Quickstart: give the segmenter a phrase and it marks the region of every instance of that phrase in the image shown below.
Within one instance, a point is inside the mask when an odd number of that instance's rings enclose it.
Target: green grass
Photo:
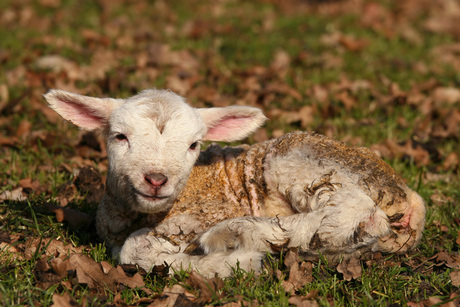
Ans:
[[[137,66],[137,58],[155,43],[169,45],[173,52],[189,51],[200,65],[190,73],[199,77],[193,83],[194,87],[206,86],[214,89],[231,103],[255,104],[268,112],[275,108],[296,112],[303,105],[312,105],[316,111],[312,122],[306,127],[273,118],[267,125],[268,136],[276,129],[287,131],[303,129],[332,134],[337,140],[358,138],[363,146],[378,144],[388,139],[399,142],[415,139],[425,146],[437,149],[428,165],[418,165],[411,156],[386,161],[427,201],[427,223],[422,243],[416,251],[402,256],[385,255],[381,261],[363,262],[362,278],[349,281],[323,260],[314,264],[312,282],[299,289],[298,296],[318,290],[317,302],[324,307],[332,301],[337,305],[401,305],[435,296],[447,302],[451,294],[460,290],[451,283],[449,274],[453,269],[436,263],[432,257],[441,251],[458,255],[460,182],[459,165],[444,170],[443,162],[450,153],[460,153],[459,136],[437,137],[430,134],[430,128],[443,127],[446,115],[460,108],[458,101],[426,115],[421,105],[392,101],[389,83],[394,83],[407,95],[415,86],[433,79],[441,86],[460,87],[460,73],[452,64],[441,62],[430,52],[436,47],[456,42],[457,38],[450,33],[433,33],[425,30],[424,25],[431,12],[430,7],[423,6],[411,16],[402,16],[421,38],[420,44],[406,40],[396,26],[390,26],[391,33],[362,25],[361,14],[344,8],[340,14],[317,9],[313,6],[285,9],[267,1],[194,1],[115,3],[106,6],[101,2],[63,0],[59,8],[43,6],[44,1],[23,2],[3,1],[0,6],[0,78],[0,85],[7,85],[10,100],[7,108],[0,102],[0,137],[15,140],[13,145],[0,145],[0,193],[17,188],[21,179],[29,178],[40,183],[40,193],[31,193],[26,202],[10,201],[0,202],[0,232],[20,236],[14,246],[20,248],[31,238],[55,238],[75,246],[87,246],[87,253],[97,261],[115,263],[92,230],[71,230],[66,223],[58,223],[54,215],[43,208],[46,203],[54,203],[65,185],[72,182],[74,175],[65,169],[77,170],[80,165],[72,159],[77,155],[78,130],[68,124],[50,123],[40,110],[46,107],[40,95],[53,87],[64,87],[92,95],[125,97],[146,87],[167,87],[169,76],[183,70],[175,64],[147,64],[149,71]],[[5,249],[0,252],[0,305],[51,305],[53,293],[69,293],[80,304],[86,299],[88,305],[113,304],[116,293],[95,294],[83,286],[74,286],[71,292],[58,284],[46,290],[38,288],[34,271],[38,260],[46,257],[41,249],[29,260],[20,259]],[[266,306],[288,306],[289,296],[274,272],[279,268],[288,277],[288,271],[281,260],[269,257],[268,269],[259,276],[236,269],[235,276],[226,280],[224,287],[210,304],[217,305],[242,299],[248,302],[256,300]],[[101,50],[111,51],[118,59],[102,76],[72,80],[66,71],[44,71],[37,68],[36,60],[42,56],[56,54],[74,62],[81,67],[93,66],[92,55]],[[146,287],[159,295],[166,286],[180,283],[192,293],[198,293],[187,283],[188,273],[181,271],[168,278],[152,275],[145,276]],[[349,111],[336,95],[341,80],[366,80],[372,87],[358,90],[344,89],[356,101]],[[368,43],[361,50],[349,50],[338,42],[324,43],[324,38],[338,33]],[[278,50],[284,50],[290,57],[290,65],[284,77],[268,70]],[[301,101],[284,93],[264,93],[273,82],[295,88],[302,96]],[[86,204],[84,196],[77,193],[69,206],[94,214],[94,204]],[[126,304],[134,304],[146,293],[126,288],[120,294]],[[253,76],[261,90],[251,93],[260,96],[254,101],[242,87],[250,81]],[[327,90],[327,102],[320,102],[310,94],[316,84]],[[30,121],[31,131],[22,136],[17,135],[21,121]],[[86,159],[96,167],[106,164],[106,160],[89,155]],[[376,0],[391,12],[398,12],[399,4]],[[196,93],[186,98],[199,106],[203,103]],[[251,71],[255,67],[264,67],[267,72],[260,77]],[[33,132],[54,138],[53,143],[34,136]],[[186,31],[186,26],[196,22],[195,34]],[[263,99],[270,94],[276,98],[264,106]],[[433,88],[421,92],[430,100]],[[416,69],[421,65],[427,69],[423,74]],[[132,43],[122,43],[125,38],[132,38]]]

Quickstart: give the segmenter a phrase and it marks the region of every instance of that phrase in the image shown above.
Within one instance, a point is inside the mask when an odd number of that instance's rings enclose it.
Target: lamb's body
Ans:
[[[288,134],[280,138],[251,146],[227,147],[212,145],[198,155],[194,145],[204,132],[199,119],[192,125],[183,129],[186,155],[168,157],[168,148],[162,153],[163,144],[180,145],[174,132],[168,137],[170,126],[180,130],[184,121],[197,116],[194,110],[174,102],[175,107],[186,114],[183,119],[175,113],[155,125],[161,137],[148,146],[137,135],[145,135],[145,142],[149,142],[151,123],[142,126],[143,121],[160,111],[137,112],[135,108],[123,113],[116,110],[100,124],[108,130],[109,170],[106,195],[98,210],[97,225],[100,236],[117,252],[122,245],[120,260],[126,263],[136,263],[148,270],[153,265],[165,262],[177,267],[191,265],[207,275],[217,272],[225,276],[231,272],[224,263],[234,265],[238,260],[243,268],[258,268],[262,252],[281,246],[297,247],[307,255],[316,255],[320,252],[330,256],[359,254],[367,251],[404,252],[413,248],[419,242],[424,225],[425,211],[423,200],[405,185],[403,181],[391,168],[368,149],[348,147],[344,144],[316,134],[300,132]],[[234,108],[221,115],[221,121],[216,125],[214,117],[225,111],[218,109],[200,109],[208,130],[205,138],[213,140],[233,140],[247,135],[247,131],[234,138],[228,137],[222,138],[221,134],[242,130],[234,120],[256,121],[247,113],[255,110]],[[132,102],[153,109],[160,105],[164,113],[169,113],[166,102],[178,99],[175,95],[152,91],[132,98],[121,106],[128,110]],[[123,124],[134,125],[128,137],[128,148],[121,137],[111,138],[111,130]],[[142,155],[133,156],[131,164],[115,164],[121,151],[128,158],[137,146],[143,147]],[[81,104],[82,98],[64,93],[60,100],[66,104]],[[57,106],[56,110],[69,120],[81,121],[80,117],[67,115],[68,108]],[[133,117],[133,124],[118,113]],[[160,103],[152,105],[149,99],[160,99]],[[148,155],[148,149],[156,154],[153,160]],[[89,106],[75,108],[80,112]],[[87,126],[86,120],[78,125]],[[92,111],[89,120],[95,119]],[[110,104],[102,110],[113,108]],[[210,117],[206,112],[214,112]],[[111,103],[123,103],[118,100]]]
[[[403,212],[412,212],[410,201],[416,202],[418,208],[423,202],[408,188],[400,177],[387,164],[366,148],[351,148],[342,143],[317,134],[297,132],[288,134],[280,138],[251,146],[227,147],[223,148],[218,145],[212,145],[202,152],[192,171],[187,184],[170,211],[159,214],[150,214],[139,213],[128,208],[116,211],[113,204],[117,202],[108,195],[100,207],[98,217],[98,227],[100,235],[112,246],[121,246],[129,235],[135,231],[147,227],[152,228],[153,233],[164,236],[175,242],[188,244],[199,234],[222,221],[232,218],[247,216],[262,217],[288,216],[301,212],[310,212],[325,206],[329,198],[325,198],[325,193],[335,193],[342,190],[351,191],[361,191],[377,205],[385,211],[390,221],[397,222],[404,218]],[[399,234],[400,238],[382,251],[392,252],[399,251],[403,252],[413,247],[420,238],[420,233],[413,231],[409,225],[394,224],[393,231]],[[420,216],[413,219],[413,228],[419,228],[425,213],[420,211]],[[316,255],[322,242],[317,241],[314,249],[303,252]],[[115,221],[124,219],[121,228],[114,230]],[[370,245],[358,251],[373,250],[374,246]]]

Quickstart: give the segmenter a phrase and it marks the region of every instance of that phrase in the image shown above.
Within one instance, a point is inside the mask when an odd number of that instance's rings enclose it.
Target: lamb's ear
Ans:
[[[219,141],[230,142],[243,139],[251,134],[265,122],[267,118],[263,115],[262,111],[256,108],[244,106],[229,106],[231,107],[219,108],[198,109],[207,127],[207,134],[202,139],[212,141]]]
[[[51,90],[43,96],[47,101],[52,109],[54,110],[65,119],[86,130],[95,130],[102,129],[106,126],[111,113],[115,107],[121,104],[121,102],[115,99],[109,98],[97,98],[81,95],[59,90]]]

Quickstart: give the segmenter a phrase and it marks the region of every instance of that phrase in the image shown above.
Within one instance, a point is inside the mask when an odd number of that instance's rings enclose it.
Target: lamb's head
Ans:
[[[52,108],[64,118],[86,130],[99,130],[106,136],[109,165],[107,180],[107,192],[119,203],[139,212],[152,213],[169,210],[186,183],[194,164],[199,156],[200,143],[204,140],[229,142],[244,138],[256,130],[266,119],[259,109],[250,107],[236,107],[195,109],[185,103],[184,99],[170,91],[160,90],[147,90],[127,99],[99,98],[90,97],[52,89],[44,96]]]

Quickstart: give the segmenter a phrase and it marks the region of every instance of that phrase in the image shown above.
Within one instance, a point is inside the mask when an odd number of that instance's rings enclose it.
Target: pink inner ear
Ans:
[[[65,114],[70,121],[82,128],[91,130],[92,129],[96,129],[101,128],[105,124],[105,120],[103,117],[96,115],[94,110],[88,108],[81,104],[76,103],[70,100],[67,100],[60,104],[59,108],[61,109],[62,114]]]
[[[209,140],[218,141],[225,141],[229,139],[234,139],[234,133],[240,133],[247,130],[247,125],[248,121],[251,121],[252,117],[249,116],[243,117],[230,116],[232,117],[225,117],[223,118],[213,126],[209,127],[205,138]]]

